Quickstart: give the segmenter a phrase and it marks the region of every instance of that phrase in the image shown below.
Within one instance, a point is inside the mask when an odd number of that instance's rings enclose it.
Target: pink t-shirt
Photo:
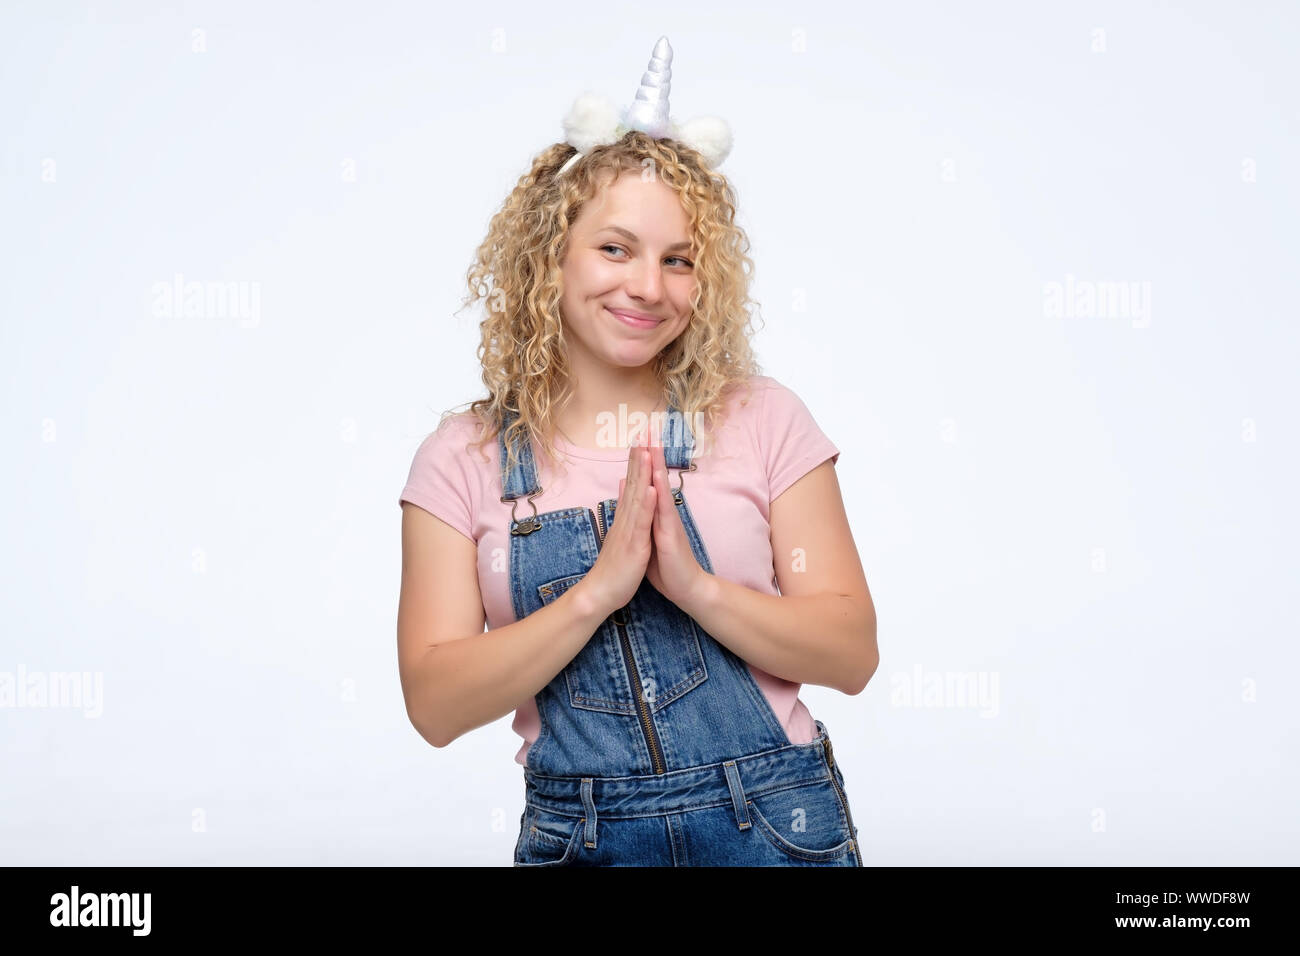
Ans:
[[[685,473],[683,489],[715,574],[761,592],[779,595],[770,542],[769,505],[789,486],[827,459],[838,461],[839,450],[822,431],[796,394],[769,376],[752,376],[752,392],[737,386],[728,395],[725,418],[714,431],[714,444],[702,455],[697,452],[695,473],[669,468],[670,484],[675,487]],[[464,446],[478,437],[478,426],[469,411],[450,416],[418,446],[400,501],[409,501],[439,518],[477,544],[479,582],[489,631],[516,621],[509,589],[508,544],[511,504],[501,501],[500,458],[496,436],[479,448]],[[577,446],[557,435],[553,442],[569,463],[558,473],[541,450],[533,454],[543,492],[534,499],[539,513],[580,505],[596,507],[601,500],[618,496],[618,483],[627,473],[627,447],[592,449]],[[802,685],[781,679],[750,665],[751,673],[793,743],[808,743],[817,735],[811,714],[797,696]],[[519,703],[511,726],[524,740],[514,759],[522,765],[541,728],[534,698]],[[521,517],[533,513],[524,501],[517,514]]]

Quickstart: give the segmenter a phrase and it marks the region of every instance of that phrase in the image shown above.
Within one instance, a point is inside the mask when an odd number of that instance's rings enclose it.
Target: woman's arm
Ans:
[[[760,592],[718,576],[701,573],[691,596],[680,606],[711,635],[749,663],[777,677],[794,682],[829,686],[851,695],[861,692],[879,665],[875,609],[848,522],[833,462],[826,461],[801,478],[771,502],[769,524],[779,596]]]
[[[425,510],[406,501],[402,506],[402,578],[398,617],[398,650],[400,678],[409,719],[422,737],[435,747],[444,747],[465,733],[504,716],[541,690],[586,644],[608,613],[589,597],[585,580],[522,620],[484,633],[485,618],[477,574],[477,548],[473,541]]]

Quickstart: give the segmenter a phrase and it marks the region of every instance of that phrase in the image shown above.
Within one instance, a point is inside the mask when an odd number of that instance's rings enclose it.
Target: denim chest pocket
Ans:
[[[638,714],[641,701],[652,714],[704,683],[708,676],[696,622],[656,591],[646,579],[630,603],[605,619],[593,635],[563,671],[570,704],[577,709],[633,716]],[[586,576],[585,572],[555,579],[537,587],[543,605],[552,603]]]
[[[747,803],[753,829],[777,851],[787,857],[810,863],[826,862],[839,859],[853,852],[854,835],[837,793],[829,778],[825,781],[749,796]]]
[[[531,806],[526,806],[521,822],[521,831],[517,842],[514,859],[514,866],[558,866],[572,864],[579,850],[585,818],[576,819]]]

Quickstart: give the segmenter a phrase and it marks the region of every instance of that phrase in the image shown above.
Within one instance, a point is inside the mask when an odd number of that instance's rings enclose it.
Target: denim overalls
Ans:
[[[808,744],[793,744],[744,662],[644,579],[630,602],[605,619],[582,650],[535,696],[541,728],[525,759],[525,803],[514,855],[515,866],[753,866],[782,865],[863,866],[844,785],[825,726],[816,720],[818,736]],[[509,540],[510,591],[518,620],[559,598],[591,569],[615,516],[616,497],[538,514],[533,498],[540,493],[530,442],[518,445],[519,462],[506,473],[505,428],[498,434],[504,501],[513,503]],[[662,440],[667,468],[694,472],[693,439],[684,416],[671,407],[650,420],[663,422]],[[679,482],[672,494],[696,559],[707,572],[714,572]],[[533,514],[517,515],[520,497],[526,497]]]

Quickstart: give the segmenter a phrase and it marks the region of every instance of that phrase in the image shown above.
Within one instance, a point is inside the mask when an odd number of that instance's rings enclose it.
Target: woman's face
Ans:
[[[696,286],[689,219],[676,193],[656,178],[644,182],[638,172],[625,172],[587,203],[572,226],[566,253],[561,265],[563,284],[561,306],[565,337],[575,371],[593,361],[617,368],[644,366],[683,332],[690,318],[690,300]],[[616,313],[648,317],[648,321],[627,322]]]

